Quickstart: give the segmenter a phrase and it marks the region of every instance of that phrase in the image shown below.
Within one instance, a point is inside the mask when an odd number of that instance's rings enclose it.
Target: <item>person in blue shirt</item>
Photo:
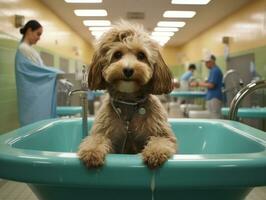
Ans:
[[[180,88],[183,90],[188,90],[189,88],[189,82],[193,76],[194,70],[195,72],[196,68],[195,64],[190,64],[188,68],[188,72],[187,70],[180,78]]]
[[[181,75],[183,76],[180,77],[179,87],[181,91],[188,91],[190,89],[189,86],[193,76],[193,74],[196,69],[196,65],[194,64],[190,64],[188,67],[187,71]],[[179,104],[189,103],[193,103],[190,101],[192,100],[185,97],[180,97],[179,100]]]
[[[222,72],[215,62],[217,58],[213,55],[208,55],[204,60],[206,66],[209,70],[209,74],[207,82],[195,82],[191,83],[191,86],[205,87],[207,88],[206,101],[207,108],[210,114],[211,119],[212,118],[221,118],[221,114],[222,100],[223,99],[222,94],[222,86],[223,76]]]
[[[195,64],[190,64],[188,68],[188,71],[183,74],[180,79],[180,80],[184,80],[189,81],[189,79],[193,76],[193,72],[197,69],[196,68]]]

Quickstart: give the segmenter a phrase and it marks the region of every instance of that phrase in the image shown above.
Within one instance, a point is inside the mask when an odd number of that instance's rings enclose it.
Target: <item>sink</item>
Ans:
[[[237,114],[238,117],[245,118],[257,118],[264,119],[262,118],[266,119],[266,107],[256,107],[252,108],[242,107],[244,108],[239,108]],[[223,107],[221,111],[222,111],[222,115],[227,116],[228,116],[229,110],[229,108],[227,107]]]
[[[204,91],[172,91],[170,94],[170,96],[176,97],[180,97],[195,98],[205,98],[206,94],[206,92]]]
[[[161,167],[155,170],[148,169],[142,162],[140,155],[111,154],[107,156],[105,165],[98,169],[87,169],[78,158],[76,154],[77,149],[82,139],[82,120],[78,118],[71,119],[51,119],[37,122],[7,133],[0,136],[0,178],[18,181],[27,183],[40,200],[66,200],[91,198],[92,199],[150,199],[158,200],[162,199],[203,200],[209,199],[222,200],[243,200],[254,186],[266,186],[266,133],[235,121],[221,120],[186,119],[168,119],[179,141],[179,152],[170,159]],[[94,119],[88,117],[88,128],[90,129]]]
[[[56,112],[57,116],[71,116],[75,115],[83,113],[82,112],[82,107],[80,106],[57,106],[56,108]]]

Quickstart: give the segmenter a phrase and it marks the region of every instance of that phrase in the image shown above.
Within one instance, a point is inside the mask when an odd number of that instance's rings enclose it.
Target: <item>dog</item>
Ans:
[[[96,168],[104,165],[105,158],[108,153],[129,154],[136,154],[140,153],[145,164],[152,169],[160,166],[177,151],[177,140],[167,120],[167,114],[159,100],[155,95],[157,95],[171,92],[173,88],[172,81],[172,76],[159,51],[159,46],[144,29],[141,25],[131,23],[124,21],[120,21],[101,37],[97,45],[88,74],[88,85],[91,90],[108,90],[108,94],[97,114],[89,135],[81,142],[78,152],[78,156],[88,168]]]

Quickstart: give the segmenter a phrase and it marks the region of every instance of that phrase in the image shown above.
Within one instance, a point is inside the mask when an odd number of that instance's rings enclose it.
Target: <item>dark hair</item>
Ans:
[[[216,57],[213,55],[210,56],[211,60],[213,60],[215,62],[216,61]]]
[[[36,20],[31,20],[27,22],[20,30],[20,32],[23,36],[24,38],[25,34],[29,28],[31,28],[33,32],[34,31],[38,29],[39,28],[43,26]]]
[[[196,65],[194,64],[190,64],[188,68],[190,70],[196,70]]]

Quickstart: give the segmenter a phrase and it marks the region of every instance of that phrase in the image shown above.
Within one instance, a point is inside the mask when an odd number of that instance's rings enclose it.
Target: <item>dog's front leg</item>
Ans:
[[[157,167],[161,165],[169,158],[176,153],[176,142],[175,138],[171,137],[153,136],[151,136],[147,144],[143,150],[142,152],[142,156],[144,161],[147,165],[148,167],[152,169]]]
[[[104,163],[105,158],[106,154],[110,152],[112,148],[110,139],[102,135],[98,134],[93,134],[89,136],[88,136],[84,139],[80,145],[78,153],[79,158],[83,161],[86,166],[90,168],[96,168],[102,166]]]

